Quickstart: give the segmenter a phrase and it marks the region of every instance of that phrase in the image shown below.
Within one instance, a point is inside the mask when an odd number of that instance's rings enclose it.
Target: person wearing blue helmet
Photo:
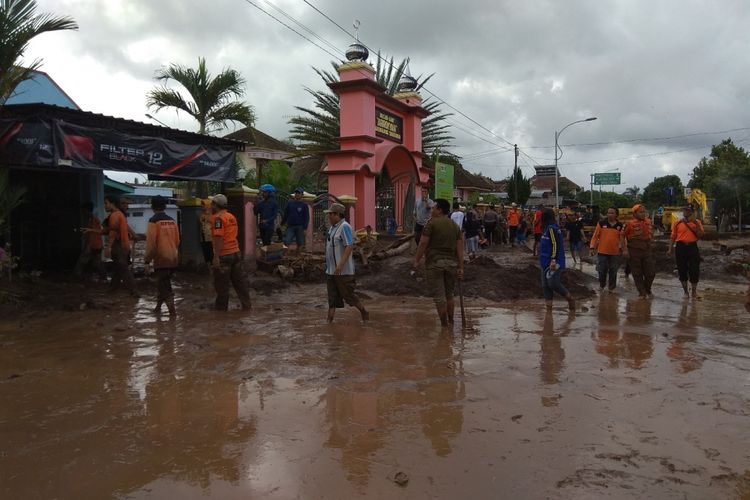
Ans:
[[[276,202],[274,194],[276,190],[271,184],[262,184],[260,188],[262,195],[262,200],[254,206],[254,213],[259,219],[258,223],[260,236],[264,246],[272,244],[271,243],[276,223],[276,218],[279,212],[278,206]]]
[[[303,251],[305,246],[305,233],[309,224],[309,208],[307,203],[301,200],[304,194],[304,189],[301,187],[297,187],[294,192],[293,199],[289,200],[285,208],[281,224],[287,226],[284,242],[287,246],[294,242],[296,243],[296,248],[297,252]]]

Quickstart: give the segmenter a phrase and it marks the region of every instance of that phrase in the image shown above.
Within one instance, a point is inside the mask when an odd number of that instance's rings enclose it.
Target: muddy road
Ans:
[[[210,288],[184,287],[178,290],[179,319],[154,318],[151,299],[109,299],[96,289],[87,292],[96,307],[0,317],[0,497],[28,499],[161,498],[306,498],[749,498],[750,486],[750,316],[742,308],[742,285],[709,284],[703,301],[682,301],[676,281],[658,278],[655,301],[637,300],[631,282],[623,281],[622,293],[583,298],[576,316],[569,315],[561,302],[548,314],[537,300],[497,302],[475,297],[467,301],[469,328],[440,329],[428,298],[383,296],[365,291],[372,322],[362,326],[354,309],[338,312],[335,324],[325,325],[325,285],[293,285],[273,295],[255,295],[252,313],[217,314],[206,308],[212,297]]]

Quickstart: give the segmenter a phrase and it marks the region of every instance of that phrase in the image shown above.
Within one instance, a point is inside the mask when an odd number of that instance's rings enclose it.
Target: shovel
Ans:
[[[460,306],[462,323],[462,327],[466,329],[466,317],[464,307],[463,290],[462,283],[463,279],[459,279],[458,282],[458,286]]]

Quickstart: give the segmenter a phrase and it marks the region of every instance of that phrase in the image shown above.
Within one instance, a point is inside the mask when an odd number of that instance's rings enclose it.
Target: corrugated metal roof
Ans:
[[[187,144],[197,144],[232,147],[238,150],[243,150],[245,146],[244,142],[231,139],[211,136],[137,121],[47,104],[27,104],[7,105],[3,106],[3,118],[25,119],[37,117],[60,119],[78,125],[96,128],[105,128],[135,135],[154,137],[159,137]]]

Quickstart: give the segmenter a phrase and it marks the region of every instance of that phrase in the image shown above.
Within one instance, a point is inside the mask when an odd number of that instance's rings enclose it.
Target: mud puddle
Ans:
[[[495,301],[484,298],[467,298],[468,328],[440,329],[429,298],[385,296],[365,290],[372,320],[363,326],[352,308],[338,312],[334,325],[325,325],[325,285],[294,286],[271,296],[254,294],[254,311],[219,314],[199,307],[211,302],[210,288],[203,294],[178,292],[181,316],[175,321],[153,316],[151,299],[117,300],[112,307],[0,320],[0,497],[7,498],[453,498],[684,498],[742,498],[750,494],[750,339],[739,286],[711,284],[702,301],[681,301],[675,281],[658,279],[653,302],[636,299],[631,282],[623,280],[621,292],[582,300],[578,314],[571,317],[560,303],[548,314],[537,300]]]

